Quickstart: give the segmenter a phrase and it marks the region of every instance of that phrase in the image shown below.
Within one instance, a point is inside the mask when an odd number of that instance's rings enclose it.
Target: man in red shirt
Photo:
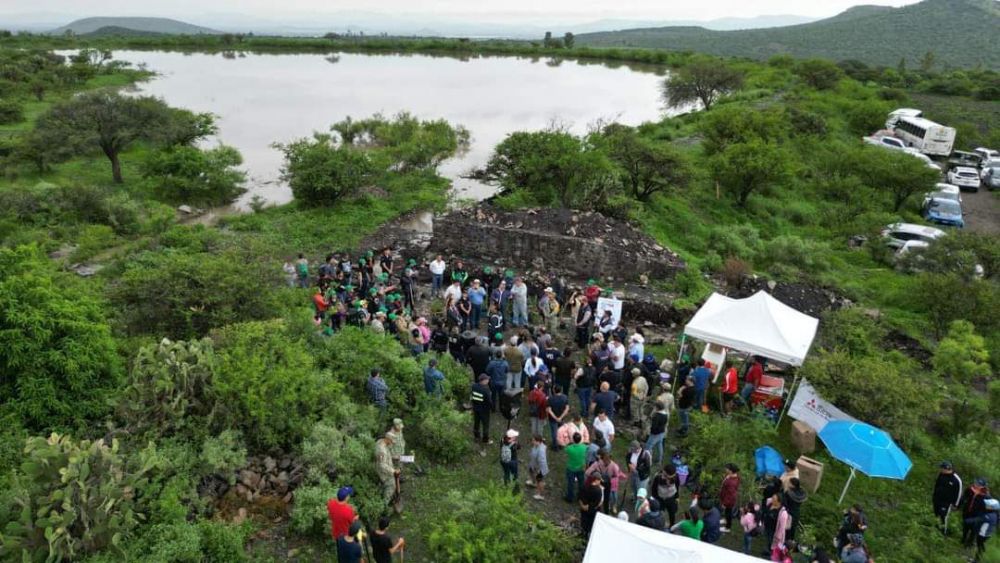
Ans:
[[[727,414],[732,411],[732,404],[738,389],[738,377],[736,368],[727,361],[724,365],[725,373],[723,383],[720,390],[722,394],[723,404],[723,412]]]
[[[592,279],[589,279],[587,283],[588,284],[584,291],[585,296],[591,309],[592,313],[596,311],[598,300],[602,292],[602,288]]]
[[[350,498],[354,491],[352,487],[347,486],[339,488],[336,499],[330,499],[327,505],[329,518],[331,523],[331,533],[334,540],[346,535],[352,523],[359,519],[353,507],[349,503]]]
[[[741,392],[741,396],[745,405],[750,406],[750,398],[755,389],[759,386],[763,375],[763,367],[760,358],[755,356],[752,364],[745,378],[745,384]]]

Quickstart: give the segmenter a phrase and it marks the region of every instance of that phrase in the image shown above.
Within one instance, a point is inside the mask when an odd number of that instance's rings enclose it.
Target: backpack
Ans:
[[[501,453],[500,455],[502,463],[509,463],[512,458],[512,449],[510,444],[505,443],[501,447]]]

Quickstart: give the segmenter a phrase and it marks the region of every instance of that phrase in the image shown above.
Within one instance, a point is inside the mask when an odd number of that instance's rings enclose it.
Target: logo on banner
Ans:
[[[857,420],[852,417],[821,397],[807,380],[802,379],[788,411],[788,415],[807,424],[818,432],[822,430],[825,425],[832,420]]]

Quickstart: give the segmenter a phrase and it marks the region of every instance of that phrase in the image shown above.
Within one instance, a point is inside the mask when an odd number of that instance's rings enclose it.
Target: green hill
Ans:
[[[766,59],[774,55],[787,54],[798,57],[822,57],[837,60],[856,59],[871,64],[894,65],[904,58],[913,67],[926,52],[933,51],[938,67],[983,67],[1000,71],[1000,8],[995,0],[925,0],[919,3],[897,8],[874,6],[856,6],[834,17],[806,24],[768,29],[729,31],[713,31],[698,27],[674,27],[638,29],[577,35],[576,41],[578,45],[654,48]]]
[[[115,26],[104,26],[92,32],[80,34],[83,37],[93,38],[108,37],[137,37],[160,36],[166,34],[150,31],[144,31]]]
[[[129,31],[162,34],[185,34],[189,35],[208,34],[219,34],[219,31],[167,18],[145,17],[94,17],[77,20],[48,33],[55,35],[64,34],[68,31],[78,35],[94,34],[101,31],[105,28],[111,28],[122,31],[116,34],[120,35]]]

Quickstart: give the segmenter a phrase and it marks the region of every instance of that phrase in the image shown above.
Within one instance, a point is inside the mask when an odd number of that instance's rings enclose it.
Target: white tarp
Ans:
[[[787,306],[762,290],[750,297],[743,299],[733,299],[714,292],[685,327],[684,333],[690,337],[721,345],[734,350],[751,353],[796,366],[802,365],[817,330],[818,320]]]
[[[760,563],[760,559],[747,556],[741,553],[685,537],[647,528],[599,513],[595,522],[582,563],[646,562],[667,563]]]
[[[788,411],[788,415],[811,426],[818,434],[829,421],[836,420],[857,420],[822,398],[807,380],[803,379],[798,386]]]

